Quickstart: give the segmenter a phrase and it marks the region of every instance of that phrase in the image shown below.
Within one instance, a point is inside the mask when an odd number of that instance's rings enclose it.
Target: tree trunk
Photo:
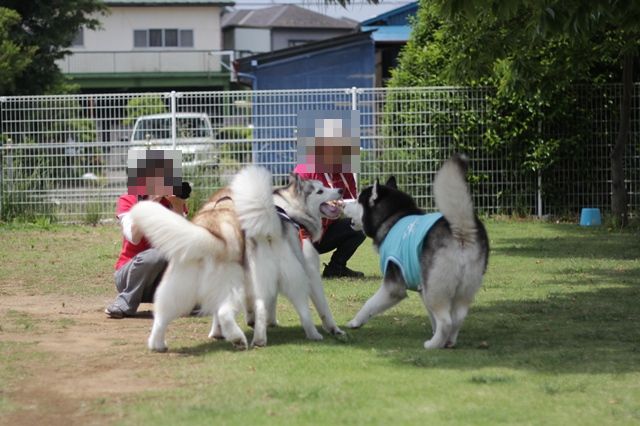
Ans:
[[[626,53],[623,58],[622,95],[620,110],[620,119],[619,130],[614,147],[611,154],[611,168],[612,190],[611,208],[614,221],[621,226],[625,226],[628,224],[627,193],[624,180],[624,158],[626,142],[627,142],[630,128],[630,122],[631,102],[633,87],[633,64],[634,58],[631,53]]]

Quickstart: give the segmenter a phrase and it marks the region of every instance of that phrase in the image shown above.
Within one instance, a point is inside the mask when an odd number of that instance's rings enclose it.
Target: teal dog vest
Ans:
[[[442,213],[433,213],[424,215],[412,215],[404,217],[397,222],[391,229],[384,239],[382,244],[379,248],[380,260],[380,266],[384,277],[389,262],[393,262],[400,270],[408,289],[418,291],[422,289],[421,283],[422,281],[420,263],[420,254],[422,250],[423,244],[429,231],[436,221],[442,217]]]

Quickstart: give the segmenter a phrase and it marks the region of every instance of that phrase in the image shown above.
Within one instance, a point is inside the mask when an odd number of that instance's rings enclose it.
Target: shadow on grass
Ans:
[[[212,340],[204,336],[204,341],[196,345],[182,346],[182,347],[174,345],[175,346],[169,348],[169,352],[187,356],[199,356],[212,353],[223,352],[229,352],[238,351],[230,343],[223,340]]]
[[[294,325],[292,326],[286,326],[270,327],[268,330],[268,346],[272,346],[292,344],[315,344],[306,339],[304,331],[300,325]],[[199,344],[180,347],[175,344],[168,351],[184,355],[196,356],[218,352],[227,352],[242,351],[234,348],[229,342],[222,340],[216,340],[208,339],[205,335],[205,340]],[[245,333],[250,345],[253,335],[251,328]],[[323,333],[325,340],[333,338]],[[239,323],[242,327],[243,323]],[[249,349],[254,351],[254,348]]]
[[[430,337],[431,331],[426,312],[420,307],[414,314],[388,313],[374,319],[361,330],[348,331],[348,338],[335,338],[324,333],[325,341],[318,344],[332,344],[371,350],[404,365],[423,367],[438,365],[453,368],[478,368],[489,366],[533,369],[538,371],[613,372],[640,370],[640,332],[637,326],[640,316],[636,303],[640,298],[640,289],[637,285],[640,269],[613,270],[595,269],[577,264],[574,270],[571,266],[539,276],[538,285],[551,285],[559,289],[558,293],[543,300],[511,300],[473,307],[461,333],[457,350],[425,351],[421,344]],[[500,236],[492,247],[492,256],[561,259],[599,259],[632,260],[640,258],[640,247],[631,233],[608,232],[605,228],[585,228],[550,224],[535,234],[517,225],[507,238]],[[296,321],[295,325],[268,330],[268,345],[315,345],[305,339],[303,330]],[[195,346],[173,347],[170,351],[192,356],[221,351],[235,351],[229,342],[205,340]],[[381,278],[374,272],[364,280],[339,280],[341,285],[356,285]],[[603,284],[619,286],[588,291],[581,284],[593,286]],[[253,333],[249,331],[247,335],[250,342]]]
[[[341,346],[348,351],[359,349],[368,353],[373,352],[399,366],[424,369],[435,368],[474,370],[490,367],[520,369],[548,373],[571,373],[610,374],[640,371],[640,310],[637,303],[640,298],[640,285],[604,288],[589,292],[581,292],[553,295],[544,300],[504,301],[484,306],[474,306],[463,326],[456,349],[429,351],[423,350],[423,342],[430,337],[431,332],[426,313],[421,308],[415,315],[403,313],[387,313],[373,319],[360,330],[347,330],[347,337],[332,337],[323,332],[324,342],[311,342],[306,340],[300,325],[271,328],[268,334],[268,346],[291,345],[324,345]],[[169,351],[188,356],[199,356],[212,353],[235,351],[229,342],[207,340],[194,346],[174,347]],[[252,336],[250,331],[247,335],[250,342]]]
[[[406,366],[429,368],[475,369],[487,367],[496,367],[533,370],[541,372],[588,373],[619,373],[640,371],[640,330],[637,325],[640,320],[640,309],[637,302],[640,298],[640,285],[604,288],[591,292],[578,292],[551,296],[544,300],[504,301],[485,306],[473,306],[460,334],[457,348],[450,350],[426,351],[421,344],[432,335],[426,315],[385,315],[374,319],[362,329],[350,331],[351,345],[367,350],[376,350],[380,356],[391,358],[396,363]]]
[[[269,328],[268,333],[268,346],[293,345],[325,345],[340,346],[349,351],[359,349],[368,353],[372,351],[400,366],[423,368],[475,369],[489,367],[523,369],[549,373],[589,373],[593,374],[635,372],[640,370],[640,306],[640,285],[631,279],[640,273],[637,269],[623,273],[630,280],[625,284],[612,285],[621,281],[612,277],[610,271],[600,270],[600,281],[610,286],[590,291],[578,291],[556,292],[543,299],[501,301],[482,306],[474,305],[461,331],[457,347],[451,350],[425,351],[422,343],[430,337],[431,329],[426,313],[420,305],[413,315],[402,312],[388,312],[373,319],[361,329],[349,330],[340,325],[347,333],[347,337],[333,337],[323,332],[324,342],[311,342],[305,339],[304,332],[299,324],[283,327]],[[169,351],[188,356],[198,356],[211,353],[235,351],[229,342],[204,339],[200,344],[181,347],[173,344]],[[250,342],[253,334],[249,330],[247,336]]]
[[[587,229],[575,227],[576,228],[554,228],[554,236],[524,237],[516,236],[512,238],[500,238],[492,248],[492,255],[514,256],[535,258],[578,258],[601,259],[632,260],[640,257],[640,248],[635,237],[629,233],[611,233],[601,229]]]

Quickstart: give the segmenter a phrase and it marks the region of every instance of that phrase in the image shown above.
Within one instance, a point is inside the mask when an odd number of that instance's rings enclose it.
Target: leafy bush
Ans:
[[[149,96],[143,96],[130,99],[125,108],[125,112],[126,118],[122,121],[126,125],[133,125],[140,116],[165,113],[169,111],[168,110],[163,99],[158,95],[151,95]]]

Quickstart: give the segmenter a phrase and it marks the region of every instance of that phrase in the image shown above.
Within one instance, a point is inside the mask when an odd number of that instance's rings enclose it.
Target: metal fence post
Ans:
[[[171,121],[171,129],[172,149],[175,150],[176,148],[177,129],[176,128],[176,91],[170,91],[170,99]]]
[[[541,219],[543,214],[542,211],[542,174],[541,170],[538,170],[537,173],[538,174],[537,179],[537,216],[540,220]]]
[[[4,173],[4,138],[0,138],[0,220],[2,220],[3,214],[3,208],[4,188],[4,179],[3,181]],[[1,109],[0,111],[0,117],[1,115]]]
[[[536,203],[537,216],[540,220],[542,217],[542,173],[539,168],[537,171],[537,185],[536,192],[537,194]],[[538,120],[538,133],[541,139],[542,135],[542,120]]]
[[[0,221],[3,216],[3,210],[4,188],[4,138],[0,136]],[[6,101],[6,97],[0,97],[0,135],[2,134],[3,118],[3,106]]]
[[[357,110],[357,89],[355,86],[351,88],[352,106],[352,110]]]
[[[352,110],[357,110],[357,95],[358,89],[354,86],[353,86],[350,91],[351,91]],[[358,173],[353,173],[355,186],[357,192],[359,189],[359,184]]]

